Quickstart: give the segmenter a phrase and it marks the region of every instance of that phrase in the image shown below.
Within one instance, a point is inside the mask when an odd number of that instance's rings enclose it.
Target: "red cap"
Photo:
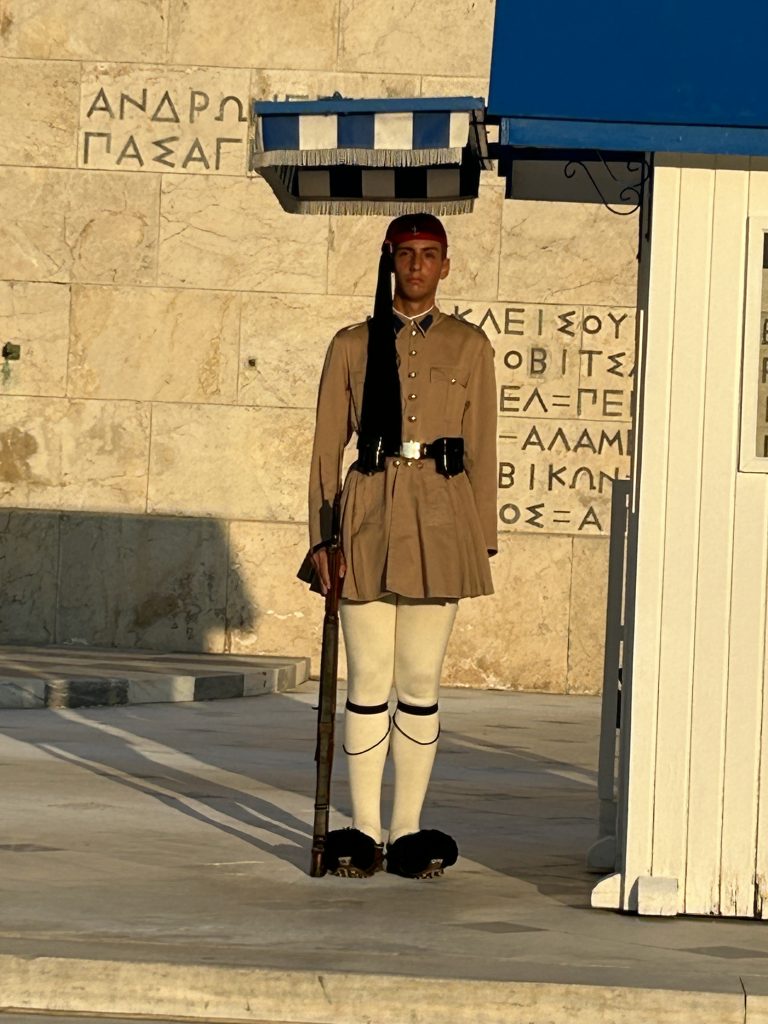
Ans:
[[[398,217],[389,224],[384,241],[389,242],[394,247],[411,240],[420,239],[436,241],[441,244],[444,254],[447,252],[447,237],[444,226],[438,218],[431,214],[425,213],[418,213]]]

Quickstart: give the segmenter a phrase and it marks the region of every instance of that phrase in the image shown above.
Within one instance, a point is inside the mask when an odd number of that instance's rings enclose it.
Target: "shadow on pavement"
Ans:
[[[244,773],[269,787],[284,788],[285,777],[280,767],[281,751],[269,751],[269,758],[264,757],[269,738],[255,729],[251,740],[236,740],[225,728],[220,730],[198,711],[202,709],[216,717],[215,701],[198,704],[152,705],[61,712],[43,711],[22,712],[28,718],[24,736],[14,729],[8,732],[13,739],[32,744],[55,758],[157,800],[169,808],[237,838],[247,844],[304,869],[312,833],[306,822],[281,806],[279,800],[263,798],[236,783]],[[233,785],[224,785],[206,772],[205,756],[212,767],[233,773]],[[294,702],[281,700],[282,716],[299,716],[300,710]],[[255,766],[251,771],[243,772],[243,746]],[[5,732],[5,718],[19,712],[8,712],[0,718],[0,733]],[[281,701],[280,695],[252,699]],[[204,734],[211,737],[210,745],[201,741]]]
[[[150,797],[177,812],[226,833],[303,871],[308,869],[314,787],[315,686],[290,695],[280,694],[248,699],[168,705],[143,705],[72,712],[11,712],[0,715],[0,734],[8,722],[10,737],[35,745],[50,755]],[[596,700],[576,697],[449,691],[442,692],[443,735],[421,825],[443,829],[456,837],[463,859],[496,873],[520,879],[562,905],[586,907],[596,878],[584,869],[584,854],[596,835],[596,765],[599,708]],[[338,752],[335,766],[331,828],[347,824],[350,812],[345,759]],[[388,762],[383,796],[384,826],[392,799],[391,766]],[[20,735],[10,717],[23,713],[27,726]],[[221,771],[231,774],[231,783],[221,783]]]

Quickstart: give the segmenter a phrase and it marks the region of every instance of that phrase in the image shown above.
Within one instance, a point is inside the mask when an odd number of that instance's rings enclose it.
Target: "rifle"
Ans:
[[[322,877],[326,872],[324,856],[329,817],[331,772],[334,752],[334,732],[337,692],[339,629],[338,609],[341,587],[339,572],[341,548],[340,531],[340,494],[336,493],[333,508],[331,539],[327,548],[330,585],[325,597],[325,609],[322,646],[315,760],[317,765],[314,826],[310,873],[311,877]]]

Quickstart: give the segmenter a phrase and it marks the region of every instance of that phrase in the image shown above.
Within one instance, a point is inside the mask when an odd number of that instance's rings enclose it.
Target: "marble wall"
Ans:
[[[20,345],[20,359],[0,359],[0,557],[3,585],[0,642],[76,643],[160,649],[319,654],[321,602],[293,577],[306,549],[305,490],[318,374],[328,341],[338,327],[363,318],[371,307],[379,240],[386,217],[288,216],[262,180],[246,173],[250,99],[314,98],[338,91],[347,96],[487,95],[494,0],[366,3],[361,0],[232,0],[224,6],[209,0],[3,0],[0,11],[0,342]],[[499,553],[493,561],[496,595],[463,602],[446,663],[446,680],[456,685],[596,692],[601,680],[611,477],[627,475],[634,336],[636,217],[617,217],[598,204],[505,201],[502,180],[486,172],[473,215],[446,217],[454,266],[441,292],[440,305],[482,325],[495,346],[499,387]]]

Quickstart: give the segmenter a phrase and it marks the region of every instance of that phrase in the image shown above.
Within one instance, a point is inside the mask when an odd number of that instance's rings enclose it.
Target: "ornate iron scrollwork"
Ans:
[[[628,209],[616,209],[605,196],[588,165],[584,160],[571,160],[564,166],[564,176],[569,179],[575,176],[579,168],[584,171],[606,209],[619,216],[628,216],[636,212],[641,206],[644,187],[650,176],[651,170],[649,163],[646,159],[623,161],[628,173],[638,176],[632,180],[626,180],[618,177],[599,151],[596,155],[606,172],[615,183],[621,187],[619,198],[622,203],[630,204]]]

